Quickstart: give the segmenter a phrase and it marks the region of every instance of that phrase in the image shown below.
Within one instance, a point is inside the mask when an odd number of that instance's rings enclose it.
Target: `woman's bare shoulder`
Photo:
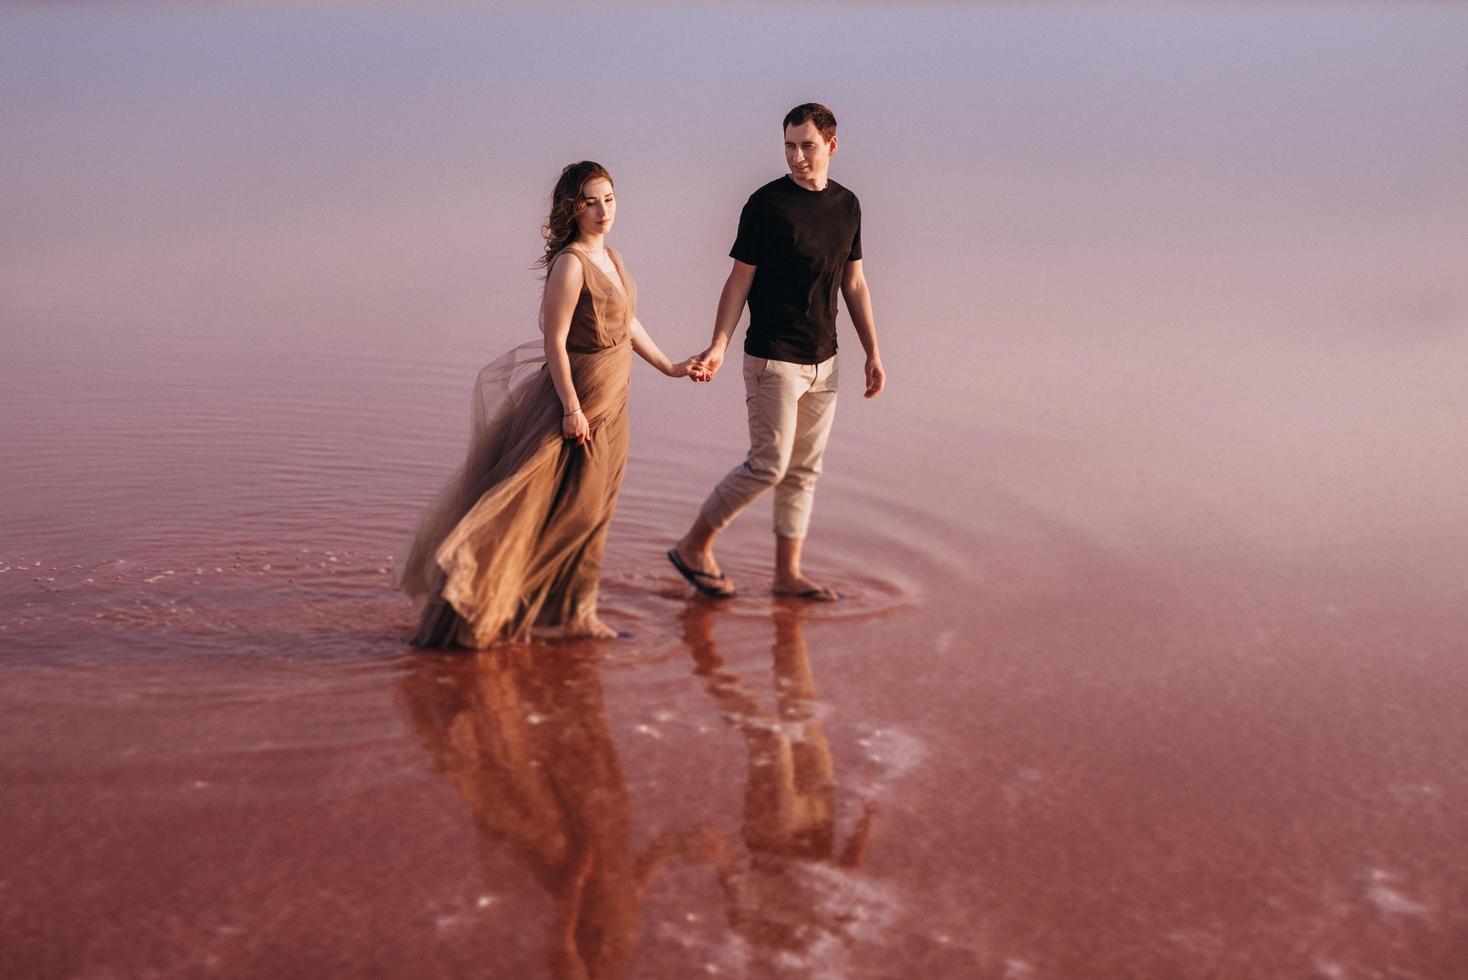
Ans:
[[[548,286],[563,288],[578,286],[583,282],[585,273],[583,266],[584,259],[576,249],[567,247],[556,254],[551,260],[547,280]],[[567,257],[574,256],[574,261]]]

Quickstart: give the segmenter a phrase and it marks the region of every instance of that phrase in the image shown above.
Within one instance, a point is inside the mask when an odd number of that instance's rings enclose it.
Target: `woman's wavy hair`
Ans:
[[[545,269],[548,277],[550,265],[555,256],[575,239],[578,232],[576,217],[582,207],[582,189],[590,181],[603,177],[612,183],[611,174],[601,164],[591,161],[581,161],[564,167],[552,193],[550,212],[542,231],[545,242],[545,252],[535,263],[535,267]]]

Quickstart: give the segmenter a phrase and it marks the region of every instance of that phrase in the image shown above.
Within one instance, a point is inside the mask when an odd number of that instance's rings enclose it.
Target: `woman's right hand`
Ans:
[[[583,411],[578,409],[573,413],[563,416],[563,436],[568,439],[574,439],[578,445],[583,445],[589,440],[589,424]]]

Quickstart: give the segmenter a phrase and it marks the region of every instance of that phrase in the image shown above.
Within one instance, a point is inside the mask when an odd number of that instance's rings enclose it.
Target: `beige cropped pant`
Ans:
[[[743,367],[751,447],[745,460],[727,474],[708,496],[699,513],[714,530],[721,530],[766,490],[774,487],[774,533],[782,537],[805,538],[808,532],[816,481],[821,471],[823,454],[835,413],[838,380],[836,355],[813,366],[745,355]]]

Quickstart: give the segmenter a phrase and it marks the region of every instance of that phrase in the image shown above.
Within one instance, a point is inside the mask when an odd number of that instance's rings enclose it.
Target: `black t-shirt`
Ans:
[[[757,267],[748,298],[750,317],[744,348],[748,355],[811,365],[835,354],[837,299],[844,263],[861,259],[860,206],[856,195],[833,180],[821,191],[806,190],[786,175],[754,191],[743,208],[731,258]]]

